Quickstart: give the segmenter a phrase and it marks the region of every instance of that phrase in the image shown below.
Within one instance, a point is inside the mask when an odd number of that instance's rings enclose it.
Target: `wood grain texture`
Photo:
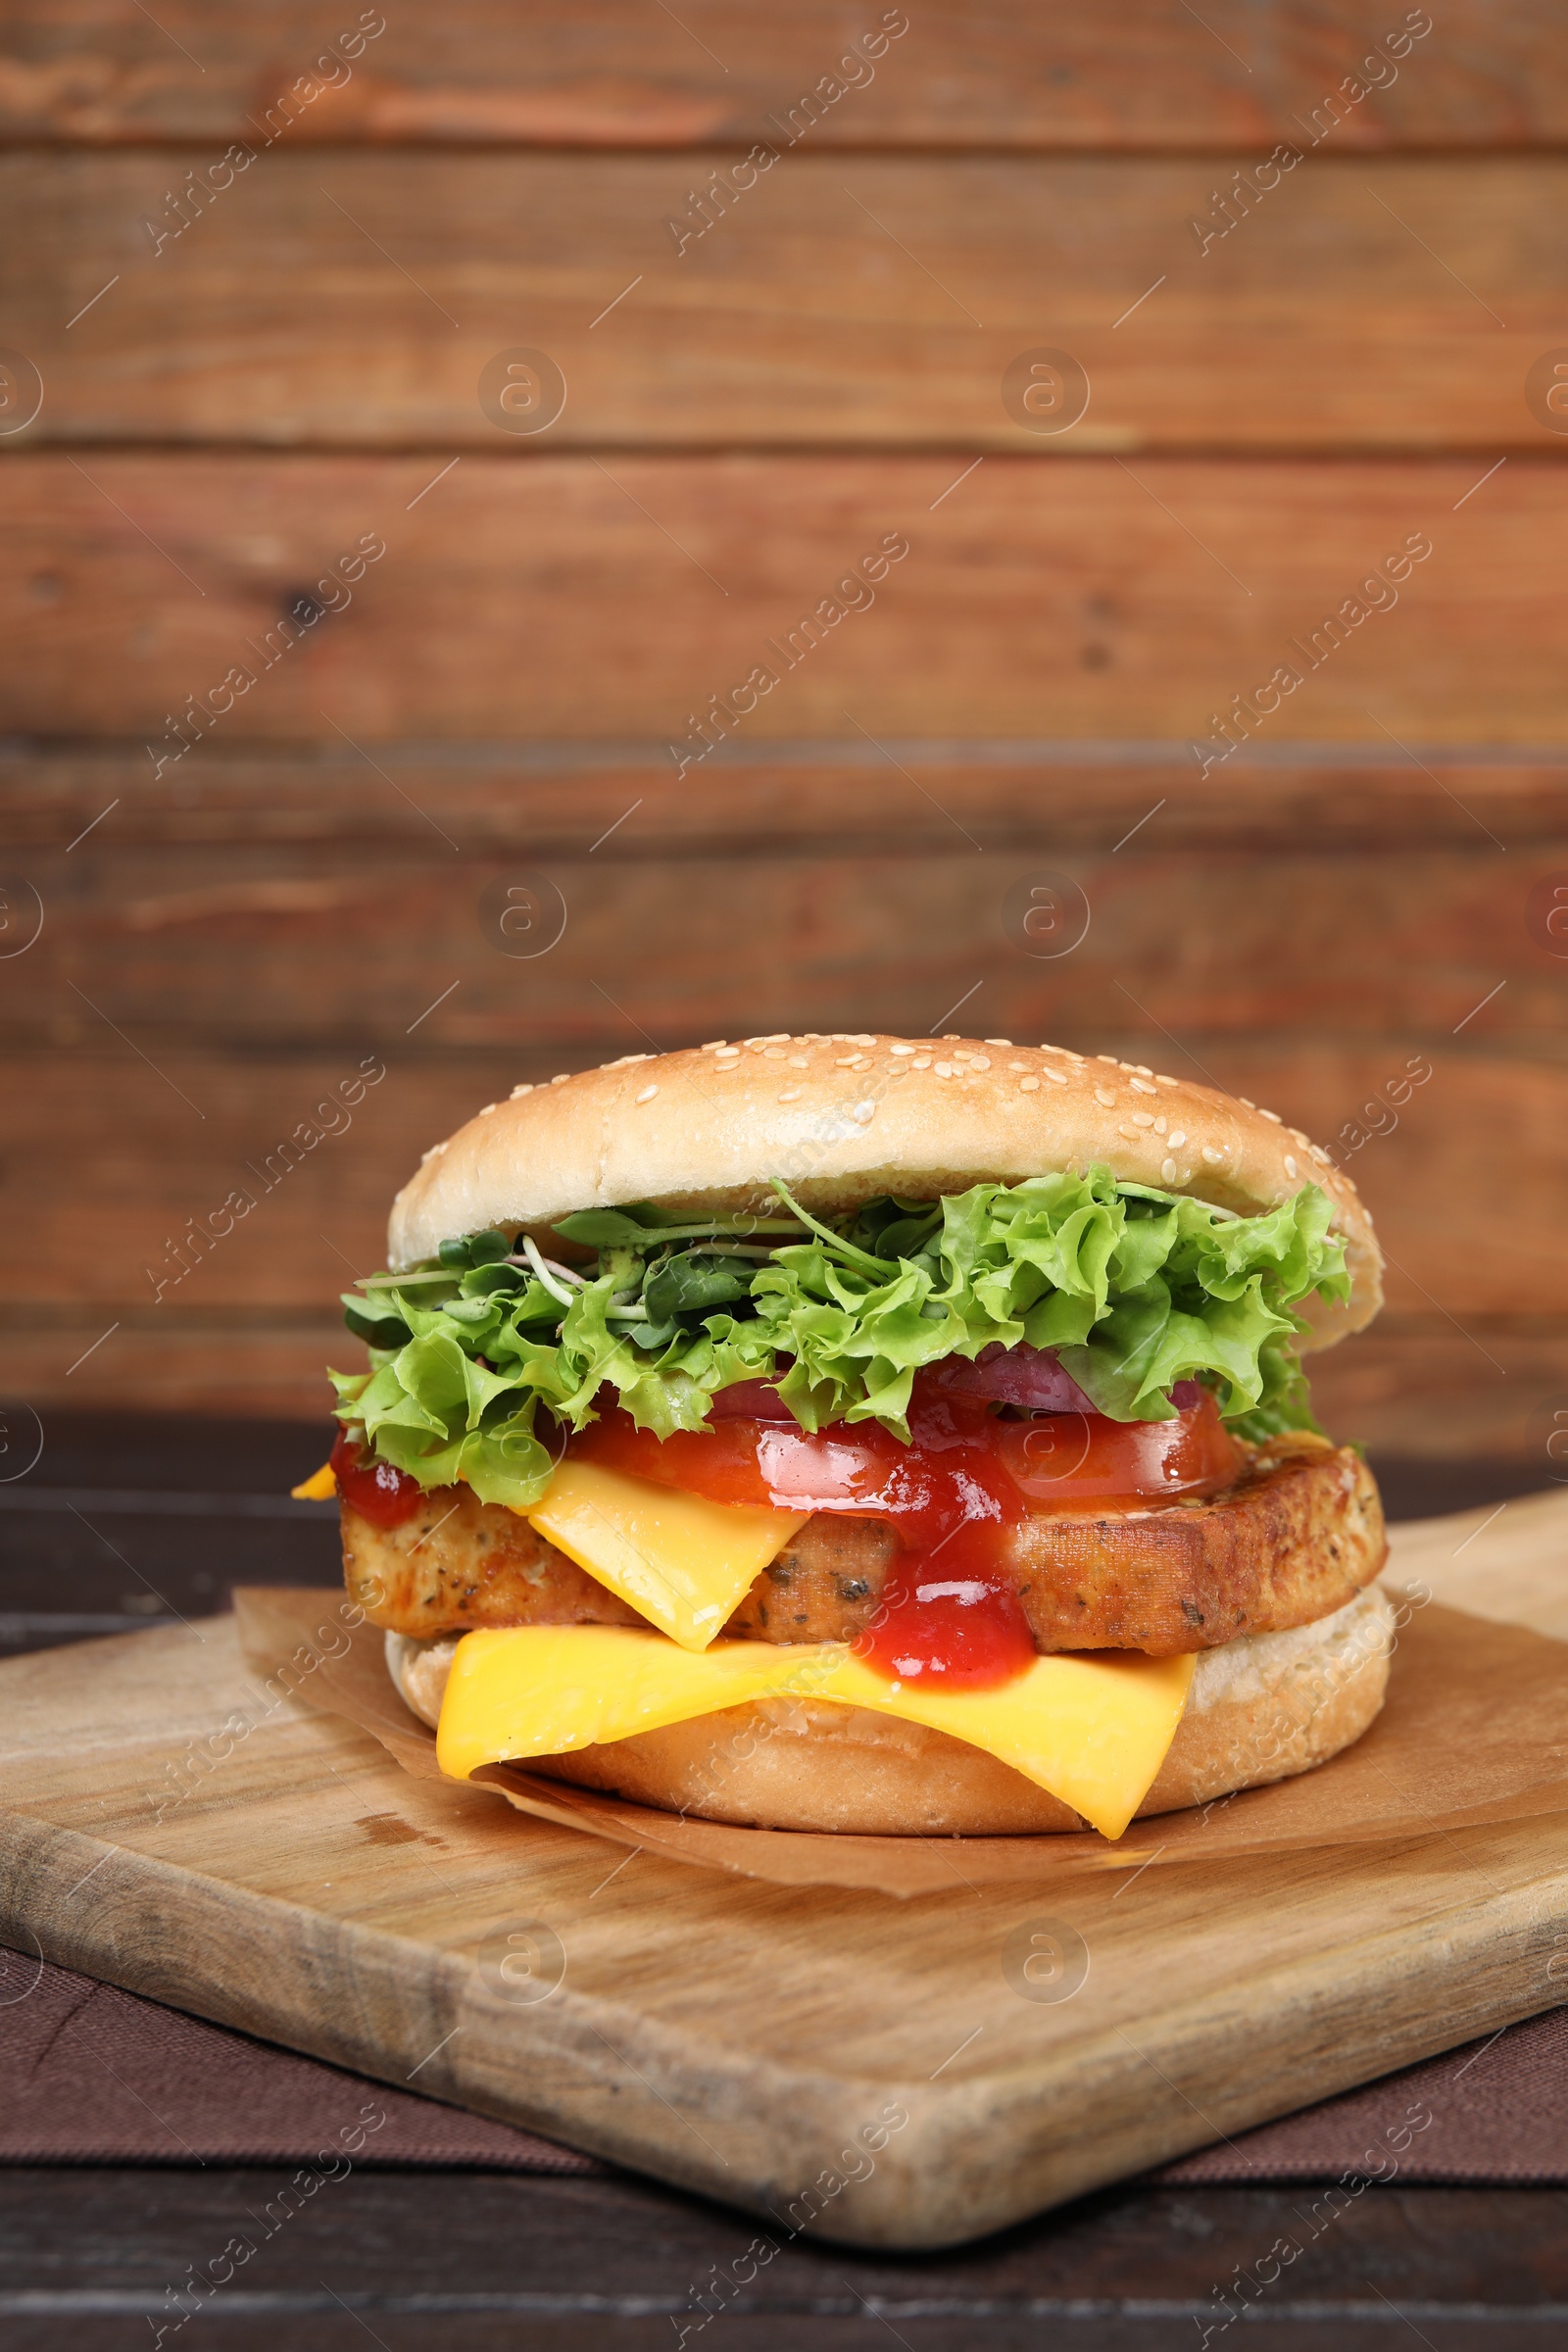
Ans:
[[[1357,1110],[1363,1086],[1397,1079],[1418,1043],[1463,1057],[1501,1052],[1556,1067],[1565,965],[1529,918],[1532,896],[1568,864],[1568,839],[1505,850],[1476,832],[1468,846],[1376,850],[1166,846],[1157,813],[1121,849],[982,843],[948,827],[946,843],[903,844],[890,821],[881,851],[664,851],[661,798],[652,794],[597,851],[586,823],[544,861],[536,850],[459,855],[427,825],[417,839],[227,845],[116,840],[117,811],[73,851],[32,849],[18,864],[11,931],[43,924],[4,975],[9,1034],[17,1043],[104,1045],[109,1020],[148,1047],[228,1043],[248,1048],[402,1047],[412,1028],[425,1045],[599,1055],[778,1028],[931,1034],[967,990],[988,1033],[1082,1044],[1109,1026],[1198,1075],[1215,1039],[1264,1030],[1296,1051],[1315,1036],[1389,1056],[1389,1068],[1322,1088],[1316,1115],[1327,1143]],[[1016,909],[1037,877],[1054,872],[1077,906],[1078,943],[1056,956],[1032,955]],[[495,912],[514,879],[533,874],[538,930],[512,942]],[[899,777],[906,808],[923,808],[917,787]]]
[[[764,173],[698,157],[263,153],[216,195],[209,150],[0,156],[0,205],[30,220],[0,269],[7,336],[42,370],[47,395],[28,444],[140,441],[482,451],[787,445],[1011,449],[1038,457],[1193,448],[1425,451],[1560,447],[1524,398],[1526,372],[1560,342],[1566,270],[1552,224],[1568,201],[1568,161],[1338,158],[1316,154],[1226,214],[1215,205],[1237,168],[1228,160],[780,157]],[[521,343],[545,350],[565,374],[565,411],[534,442],[501,430],[478,397],[486,363]],[[1002,396],[1010,363],[1045,344],[1073,354],[1093,387],[1082,420],[1055,437],[1029,431]]]
[[[0,743],[0,803],[11,855],[34,872],[70,871],[63,859],[91,825],[100,889],[121,849],[223,847],[243,872],[251,851],[353,843],[361,853],[430,849],[432,811],[466,855],[611,862],[720,858],[927,856],[964,851],[959,822],[985,852],[1110,857],[1177,851],[1360,853],[1486,852],[1489,833],[1512,855],[1568,856],[1568,755],[1522,750],[1489,762],[1423,743],[1407,754],[1396,743],[1243,749],[1201,777],[1186,745],[884,739],[721,746],[671,788],[672,765],[662,744],[484,742],[457,745],[376,742],[372,761],[334,736],[309,746],[226,745],[218,734],[157,776],[143,745]]]
[[[1294,110],[1316,106],[1408,12],[1363,0],[1216,0],[1200,22],[1156,0],[1127,0],[1111,37],[1094,15],[1042,14],[1026,0],[994,0],[982,11],[937,0],[880,62],[876,82],[833,104],[812,135],[827,144],[1193,149],[1293,136]],[[303,109],[290,136],[320,141],[667,146],[751,139],[837,65],[847,42],[881,22],[881,0],[857,10],[807,0],[774,17],[727,0],[693,0],[676,22],[622,0],[571,8],[460,0],[411,23],[393,12],[345,81],[336,63],[322,69],[339,85]],[[159,12],[162,42],[127,0],[19,0],[8,15],[0,122],[13,138],[109,141],[240,137],[361,14],[347,5],[330,21],[301,0],[270,8],[263,20],[177,0]],[[1560,14],[1545,0],[1454,0],[1392,84],[1353,109],[1343,134],[1357,145],[1551,143],[1568,130],[1568,67]]]
[[[1482,1459],[1519,1466],[1525,1486],[1549,1482],[1555,1470],[1545,1450],[1560,1409],[1568,1409],[1568,1340],[1559,1319],[1463,1317],[1461,1322],[1424,1300],[1419,1313],[1386,1315],[1354,1346],[1315,1359],[1312,1375],[1313,1398],[1326,1427],[1393,1456],[1421,1461]]]
[[[1452,2352],[1516,2352],[1542,2340],[1568,2297],[1568,2191],[1560,2187],[1441,2186],[1396,2180],[1363,2192],[1312,2236],[1302,2222],[1324,2195],[1320,2187],[1126,2184],[989,2243],[910,2259],[795,2241],[725,2299],[725,2332],[751,2352],[862,2352],[868,2311],[922,2352],[1020,2352],[1048,2329],[1073,2352],[1140,2352],[1183,2340],[1186,2323],[1212,2324],[1215,2291],[1280,2239],[1308,2241],[1267,2302],[1297,2352],[1377,2352],[1389,2325],[1366,2317],[1368,2279]],[[565,2180],[491,2173],[377,2172],[361,2168],[301,2209],[270,2244],[268,2273],[243,2313],[219,2298],[204,2311],[203,2343],[223,2352],[270,2352],[286,2328],[289,2352],[351,2352],[370,2326],[391,2352],[514,2352],[523,2329],[529,2352],[665,2352],[674,2323],[695,2328],[715,2306],[698,2301],[703,2282],[732,2276],[752,2231],[727,2211],[630,2177]],[[0,2266],[30,2305],[7,2329],[13,2352],[126,2352],[126,2308],[163,2310],[162,2289],[199,2255],[250,2230],[288,2186],[289,2169],[8,2166],[0,2229]],[[1403,2112],[1403,2085],[1390,2084],[1391,2115]],[[120,2297],[116,2317],[97,2317],[104,2294]]]
[[[321,1421],[333,1402],[323,1367],[344,1362],[345,1337],[339,1314],[243,1316],[233,1310],[207,1317],[153,1320],[143,1315],[90,1318],[74,1308],[52,1306],[31,1317],[12,1315],[4,1321],[10,1425],[28,1431],[18,1407],[44,1414],[86,1406],[112,1414],[128,1409],[191,1416],[251,1414]]]
[[[878,1896],[732,1880],[644,1854],[606,1886],[604,1843],[502,1811],[492,1796],[410,1780],[367,1735],[261,1694],[225,1619],[0,1666],[5,1707],[4,1913],[8,1937],[35,1936],[46,1956],[387,2080],[420,2070],[433,2093],[528,2125],[759,2214],[801,2213],[804,2191],[877,2116],[905,2116],[856,2188],[805,2212],[811,2233],[880,2247],[951,2244],[1190,2146],[1531,2012],[1548,1991],[1542,1962],[1568,1899],[1553,1818],[1466,1832],[1466,1870],[1441,1838],[1230,1862],[1221,1905],[1198,1865],[1147,1874],[1135,1902],[1112,1909],[1124,1877],[1103,1872],[1033,1886],[918,1896],[894,1915]],[[999,1964],[1004,1936],[1058,1904],[1094,1954],[1088,1984],[1070,2007],[1018,2000]],[[544,1999],[508,2001],[484,1974],[523,1916],[558,1938],[564,1971]],[[393,1845],[378,1831],[390,1812],[410,1835]],[[1150,1951],[1160,1953],[1158,2007],[1151,1999]],[[95,1728],[90,1752],[80,1746],[84,1703]],[[216,1763],[191,1769],[217,1732]]]
[[[0,623],[12,653],[0,714],[12,729],[48,735],[136,735],[172,757],[172,719],[246,663],[256,681],[208,732],[278,740],[513,737],[689,739],[689,722],[766,664],[778,680],[730,733],[745,741],[870,735],[1208,740],[1213,721],[1289,662],[1302,676],[1272,717],[1243,722],[1257,741],[1382,741],[1379,723],[1405,743],[1560,746],[1568,734],[1555,608],[1568,589],[1568,468],[1523,456],[1488,472],[1476,458],[1303,462],[988,458],[960,484],[955,456],[460,459],[367,457],[131,456],[20,454],[0,478],[13,560],[0,586]],[[1317,657],[1309,638],[1408,537],[1434,549],[1338,647]],[[874,587],[846,587],[851,610],[791,655],[787,639],[887,536],[910,549]],[[349,590],[329,568],[368,536],[387,550]],[[278,626],[304,598],[338,607],[285,642]]]
[[[1526,1623],[1560,1640],[1568,1640],[1568,1584],[1561,1569],[1568,1541],[1568,1494],[1559,1490],[1511,1500],[1501,1507],[1410,1523],[1391,1532],[1391,1578],[1412,1586],[1418,1581],[1442,1603],[1495,1622]],[[1558,1480],[1568,1473],[1568,1461],[1551,1458],[1548,1466]],[[1555,1448],[1562,1454],[1568,1439]]]

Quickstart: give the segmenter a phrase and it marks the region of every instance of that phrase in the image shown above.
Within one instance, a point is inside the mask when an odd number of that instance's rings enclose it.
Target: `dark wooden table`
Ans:
[[[360,2346],[628,2352],[701,2344],[761,2352],[903,2344],[920,2351],[1134,2352],[1203,2343],[1217,2290],[1257,2264],[1312,2196],[1302,2187],[1117,2187],[979,2245],[928,2258],[871,2257],[805,2243],[786,2248],[743,2289],[715,2290],[752,2234],[736,2214],[631,2177],[557,2178],[434,2169],[351,2173],[298,2213],[218,2300],[163,2342],[334,2352]],[[0,1488],[0,1644],[14,1651],[214,1611],[233,1582],[336,1581],[331,1508],[288,1505],[285,1488],[322,1458],[323,1432],[308,1427],[116,1421],[51,1422],[44,1457],[26,1478]],[[1568,2188],[1406,2186],[1370,2187],[1258,2303],[1249,2327],[1278,2323],[1287,2352],[1391,2352],[1407,2343],[1537,2352],[1568,2340]],[[145,2165],[0,2169],[0,2340],[10,2352],[104,2352],[153,2343],[190,2265],[205,2266],[283,2185],[292,2168]],[[1502,1498],[1527,1483],[1505,1465],[1379,1463],[1394,1515],[1420,1515]]]

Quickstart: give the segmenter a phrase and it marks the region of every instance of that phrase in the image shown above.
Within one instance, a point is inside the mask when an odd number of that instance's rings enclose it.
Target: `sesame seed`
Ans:
[[[1128,1065],[1135,1069],[1141,1075],[1147,1078],[1152,1077],[1153,1073],[1147,1065]]]
[[[875,1115],[876,1104],[873,1100],[868,1099],[853,1106],[852,1117],[862,1126],[869,1123]]]
[[[1260,1109],[1258,1114],[1275,1124],[1283,1124],[1280,1114],[1267,1109]]]
[[[514,1088],[509,1099],[516,1100],[533,1091],[532,1082],[525,1082]]]
[[[1026,1076],[1019,1080],[1019,1091],[1029,1093],[1039,1091],[1040,1081],[1036,1076]]]
[[[476,1116],[481,1118],[490,1116],[497,1107],[495,1102],[481,1107]]]
[[[1030,1065],[1019,1061],[1010,1061],[1007,1065],[1009,1072],[1017,1073],[1027,1070]]]
[[[789,1032],[776,1033],[760,1041],[765,1045],[773,1045],[788,1044],[793,1042]]]
[[[790,1066],[799,1069],[807,1069],[809,1065],[808,1057],[803,1054],[795,1054],[788,1057]]]
[[[775,1045],[764,1049],[763,1058],[784,1059],[785,1057],[781,1047]]]
[[[1115,1095],[1103,1089],[1096,1088],[1095,1093],[1095,1101],[1102,1106],[1108,1108],[1115,1106]]]
[[[1134,1091],[1145,1094],[1152,1094],[1154,1090],[1153,1086],[1138,1076],[1133,1076],[1130,1082]]]
[[[799,1087],[793,1087],[783,1091],[776,1099],[781,1103],[786,1103],[799,1100],[805,1090]]]
[[[895,1043],[891,1048],[891,1053],[896,1056],[902,1057],[913,1054],[915,1048],[911,1045],[905,1043]]]
[[[571,1073],[560,1073],[552,1077],[549,1084],[556,1086],[568,1082]]]
[[[946,1061],[937,1061],[934,1065],[935,1074],[942,1079],[953,1079],[956,1073],[953,1063]]]
[[[1330,1164],[1330,1154],[1320,1147],[1312,1145],[1308,1147],[1311,1157],[1319,1164],[1326,1165]]]
[[[917,1055],[910,1066],[917,1070],[924,1070],[931,1067],[931,1055]]]
[[[721,1061],[739,1059],[741,1049],[734,1046],[726,1046],[716,1050],[715,1058]]]
[[[1057,1070],[1048,1065],[1044,1066],[1043,1075],[1054,1083],[1065,1086],[1068,1082],[1067,1074]]]
[[[1175,1129],[1170,1132],[1168,1141],[1172,1150],[1179,1150],[1187,1141],[1186,1131]]]
[[[838,1068],[849,1068],[854,1066],[861,1057],[854,1053],[841,1056],[835,1057],[834,1066]]]
[[[945,1033],[942,1042],[948,1044],[961,1043],[960,1033]]]
[[[1152,1127],[1154,1123],[1152,1115],[1145,1112],[1136,1112],[1131,1115],[1134,1128],[1149,1129]]]
[[[1223,1151],[1209,1146],[1203,1146],[1201,1152],[1201,1157],[1205,1163],[1212,1166],[1220,1164],[1223,1160],[1224,1154]]]
[[[972,1053],[968,1057],[970,1066],[973,1070],[982,1071],[988,1070],[991,1066],[990,1057],[986,1055]]]
[[[1118,1135],[1127,1140],[1134,1141],[1140,1140],[1135,1130],[1125,1126],[1120,1126],[1117,1130]]]
[[[993,1038],[983,1041],[987,1044],[1001,1048],[1010,1049],[1013,1041],[1004,1038]]]
[[[1106,1054],[1101,1054],[1096,1058],[1114,1067],[1122,1067],[1114,1055]]]
[[[874,1035],[862,1033],[857,1036],[853,1035],[849,1038],[848,1042],[863,1046],[874,1046],[877,1041]]]
[[[657,1084],[650,1084],[639,1092],[635,1098],[636,1103],[641,1104],[647,1102],[655,1097],[659,1090]]]
[[[1256,1106],[1250,1098],[1240,1097],[1238,1099],[1245,1107],[1255,1110]]]
[[[1152,1120],[1153,1132],[1163,1137],[1167,1134],[1167,1123],[1166,1118],[1162,1115]],[[1179,1135],[1171,1140],[1177,1144],[1182,1140]]]
[[[1284,1160],[1285,1169],[1289,1177],[1293,1179],[1297,1178],[1298,1171],[1298,1163],[1294,1155],[1286,1154]]]
[[[1155,1073],[1156,1084],[1168,1086],[1178,1085],[1179,1081],[1172,1077],[1161,1073]]]
[[[1172,1157],[1167,1156],[1161,1163],[1161,1180],[1166,1183],[1172,1183],[1177,1180],[1178,1172],[1177,1161]]]
[[[723,1047],[726,1041],[722,1040],[716,1040],[705,1043],[700,1050],[704,1052],[711,1052]]]

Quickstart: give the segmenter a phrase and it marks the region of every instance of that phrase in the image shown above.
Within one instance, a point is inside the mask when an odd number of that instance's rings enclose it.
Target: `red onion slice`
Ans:
[[[1062,1368],[1054,1351],[1038,1349],[1023,1342],[1010,1348],[993,1342],[972,1362],[959,1356],[951,1357],[935,1369],[935,1384],[945,1392],[1050,1412],[1096,1412],[1098,1408]]]
[[[1061,1367],[1055,1353],[1021,1343],[1010,1348],[992,1342],[973,1362],[955,1355],[934,1370],[935,1385],[948,1393],[1011,1404],[1041,1412],[1097,1413],[1099,1408]],[[1191,1380],[1176,1383],[1170,1393],[1170,1401],[1179,1412],[1197,1404],[1204,1393],[1200,1383]]]
[[[780,1399],[774,1383],[759,1379],[738,1383],[718,1391],[710,1398],[709,1417],[715,1421],[746,1419],[772,1425],[799,1428],[795,1417]]]
[[[993,1342],[972,1361],[953,1355],[931,1369],[929,1376],[936,1388],[948,1394],[1011,1404],[1040,1412],[1098,1413],[1094,1402],[1064,1371],[1054,1351],[1038,1349],[1023,1342],[1010,1348]],[[780,1400],[774,1383],[755,1379],[724,1388],[710,1399],[710,1417],[715,1421],[747,1419],[779,1426],[796,1427],[795,1418]],[[1191,1409],[1204,1394],[1200,1382],[1190,1380],[1176,1383],[1169,1395],[1177,1411]]]

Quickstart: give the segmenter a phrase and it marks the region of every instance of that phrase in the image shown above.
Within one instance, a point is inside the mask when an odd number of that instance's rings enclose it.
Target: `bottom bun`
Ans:
[[[1089,1826],[1064,1803],[984,1751],[946,1734],[858,1707],[781,1695],[570,1753],[527,1759],[529,1771],[665,1810],[745,1826],[866,1835],[1004,1835],[1078,1831]],[[1186,1713],[1138,1816],[1164,1813],[1308,1771],[1359,1739],[1383,1705],[1393,1642],[1395,1610],[1375,1584],[1334,1613],[1304,1627],[1242,1638],[1199,1654]],[[436,1723],[458,1636],[423,1642],[387,1635],[388,1671],[407,1703],[428,1723]]]

